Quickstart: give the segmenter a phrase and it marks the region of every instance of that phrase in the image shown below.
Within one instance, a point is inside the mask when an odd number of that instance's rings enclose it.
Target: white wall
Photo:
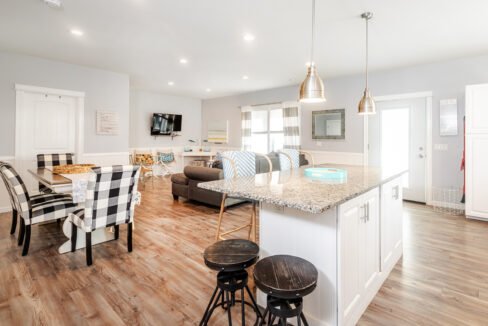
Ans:
[[[190,139],[201,141],[201,100],[197,99],[173,96],[145,91],[133,90],[130,97],[130,148],[172,148],[191,145],[188,141]],[[173,139],[169,136],[151,136],[150,131],[151,121],[153,113],[169,113],[182,115],[182,131],[178,134],[182,135]]]
[[[129,147],[129,79],[128,75],[43,59],[41,58],[4,52],[0,52],[0,156],[15,156],[15,149],[15,87],[16,83],[36,86],[85,92],[85,111],[84,152],[89,153],[116,152],[127,152]],[[95,135],[96,110],[106,110],[119,112],[120,118],[120,134],[115,136],[107,136]]]
[[[378,96],[427,91],[433,91],[433,144],[445,144],[449,147],[447,151],[433,151],[433,187],[461,186],[464,177],[459,170],[460,161],[463,147],[462,127],[462,118],[464,114],[464,91],[465,85],[470,84],[488,82],[488,55],[429,64],[372,73],[370,77],[370,87],[373,95]],[[325,82],[327,102],[323,104],[303,107],[301,127],[302,131],[302,148],[310,150],[318,150],[334,152],[348,152],[359,153],[363,151],[363,118],[356,113],[358,102],[362,94],[364,83],[364,75],[351,76],[331,79],[325,78]],[[230,120],[230,145],[240,147],[240,115],[239,106],[281,101],[296,100],[298,96],[298,85],[227,97],[207,100],[202,102],[202,133],[206,134],[207,121],[218,118],[224,118]],[[346,108],[346,140],[322,140],[320,147],[311,137],[311,111],[322,109],[333,109],[337,108]],[[458,98],[459,124],[459,136],[439,137],[439,100],[448,98]]]

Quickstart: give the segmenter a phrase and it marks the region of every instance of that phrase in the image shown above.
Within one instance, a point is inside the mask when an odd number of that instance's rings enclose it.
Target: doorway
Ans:
[[[385,174],[389,174],[403,170],[408,170],[403,179],[404,186],[403,191],[404,199],[428,204],[430,189],[428,182],[430,175],[429,167],[430,151],[429,139],[430,131],[428,120],[430,111],[429,102],[425,96],[397,96],[385,97],[376,99],[376,115],[368,116],[367,129],[367,164],[371,166],[381,166]]]
[[[83,124],[84,93],[22,85],[16,85],[16,133],[15,164],[29,191],[36,191],[37,185],[29,175],[27,170],[37,168],[37,154],[50,153],[75,153],[75,161],[82,154]]]

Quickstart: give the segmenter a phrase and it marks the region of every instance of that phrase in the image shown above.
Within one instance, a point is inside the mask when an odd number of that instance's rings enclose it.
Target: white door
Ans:
[[[36,155],[43,153],[74,153],[76,150],[76,98],[67,96],[63,96],[35,93],[23,92],[17,99],[22,102],[17,106],[16,123],[17,130],[16,149],[16,166],[24,181],[28,187],[29,191],[35,191],[37,188],[37,184],[26,170],[37,167]]]
[[[409,170],[404,178],[403,199],[426,203],[426,99],[422,98],[397,100],[376,102],[377,114],[368,116],[368,150],[369,166],[380,166],[387,174],[400,170]]]

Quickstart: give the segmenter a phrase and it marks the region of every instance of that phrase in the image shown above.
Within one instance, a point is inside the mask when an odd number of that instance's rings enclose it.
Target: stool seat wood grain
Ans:
[[[251,241],[243,239],[231,239],[219,241],[206,248],[203,255],[205,263],[211,269],[219,271],[235,271],[244,269],[255,264],[259,257],[259,246],[255,243]]]
[[[317,284],[318,272],[314,265],[306,260],[298,257],[287,255],[275,255],[263,259],[257,263],[254,269],[254,279],[257,287],[262,291],[267,294],[277,298],[289,299],[303,297],[311,293],[315,288]]]

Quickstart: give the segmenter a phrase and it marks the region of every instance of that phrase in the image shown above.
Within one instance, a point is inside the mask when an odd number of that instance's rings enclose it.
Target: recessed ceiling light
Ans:
[[[207,87],[206,92],[211,92],[211,90],[212,89],[208,88]]]
[[[70,31],[72,35],[77,36],[83,36],[84,34],[85,33],[81,30],[77,29],[71,29]]]
[[[243,80],[247,80],[250,78],[246,75],[245,75],[243,76],[242,77]]]
[[[243,39],[247,42],[251,42],[255,40],[255,36],[253,34],[247,33],[245,35],[244,33]]]
[[[173,81],[169,81],[168,84],[169,86],[173,86],[174,84],[174,82]]]
[[[49,6],[49,7],[56,8],[61,8],[62,5],[61,0],[43,0],[45,4]]]
[[[182,58],[178,61],[182,64],[187,64],[188,62],[189,61],[185,58]]]

